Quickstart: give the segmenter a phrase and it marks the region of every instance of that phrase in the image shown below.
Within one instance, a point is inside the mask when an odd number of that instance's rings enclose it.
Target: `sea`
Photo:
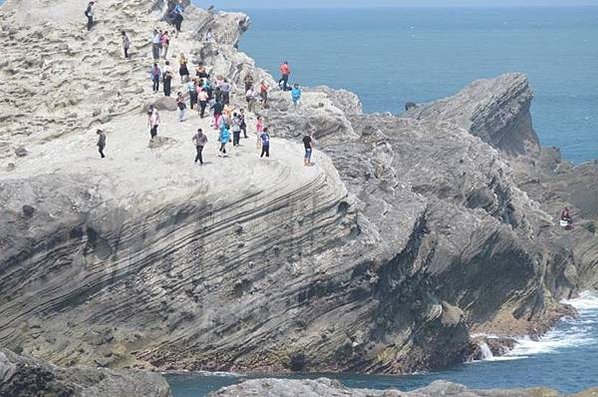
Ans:
[[[452,95],[474,80],[494,77],[504,73],[521,72],[526,73],[536,94],[532,109],[535,128],[543,145],[560,147],[565,158],[576,164],[598,159],[598,7],[582,7],[424,8],[331,10],[324,9],[276,10],[252,9],[242,10],[252,17],[252,27],[242,38],[239,47],[256,61],[257,65],[277,76],[280,62],[288,60],[292,68],[292,81],[305,86],[323,85],[353,91],[360,96],[365,111],[399,114],[407,101],[424,103]],[[219,388],[257,377],[317,378],[323,376],[338,379],[348,387],[379,389],[396,388],[407,391],[422,387],[435,380],[444,379],[479,389],[548,386],[565,393],[577,392],[598,385],[598,296],[584,292],[580,298],[568,301],[579,310],[579,317],[564,319],[538,342],[523,338],[509,355],[501,357],[486,356],[482,361],[464,364],[444,371],[401,376],[389,376],[354,374],[304,374],[286,375],[268,374],[200,373],[167,374],[175,397],[201,397]]]

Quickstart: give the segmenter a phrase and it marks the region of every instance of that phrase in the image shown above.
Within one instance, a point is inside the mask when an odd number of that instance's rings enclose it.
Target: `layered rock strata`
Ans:
[[[584,169],[561,165],[548,173],[549,165],[563,162],[539,147],[529,113],[531,93],[525,76],[511,75],[475,84],[453,98],[417,108],[403,117],[362,114],[357,96],[321,87],[305,92],[302,106],[293,110],[288,94],[273,90],[270,109],[261,109],[273,131],[272,159],[257,160],[254,136],[226,158],[217,158],[216,132],[194,113],[186,123],[179,123],[175,112],[163,111],[159,137],[148,146],[146,104],[159,103],[167,110],[173,102],[152,94],[147,74],[151,62],[149,38],[154,27],[172,29],[160,21],[168,2],[104,0],[97,5],[98,24],[85,33],[79,3],[69,0],[55,2],[8,0],[0,10],[7,40],[0,42],[6,59],[0,64],[3,128],[0,144],[0,314],[0,344],[59,364],[199,370],[348,371],[399,373],[450,366],[466,359],[471,331],[509,335],[540,334],[570,310],[557,302],[584,288],[595,287],[597,246],[590,225],[595,214],[594,185],[574,182],[595,175],[594,165]],[[190,71],[201,60],[216,74],[228,76],[234,85],[233,104],[244,107],[243,78],[248,73],[273,84],[274,80],[235,47],[250,21],[245,15],[208,12],[187,5],[182,33],[170,43],[173,64],[181,51],[191,56]],[[556,189],[586,191],[574,197],[580,224],[572,233],[555,227],[555,208],[572,200]],[[206,167],[193,166],[194,149],[189,138],[198,127],[210,132]],[[300,137],[313,128],[319,143],[315,167],[303,167]],[[96,127],[108,131],[108,158],[101,162],[94,150]],[[133,58],[125,61],[119,52],[119,31],[128,30],[133,42]],[[210,28],[218,43],[206,43],[201,39]],[[248,125],[253,126],[256,114],[248,114]],[[177,80],[174,91],[184,89]]]

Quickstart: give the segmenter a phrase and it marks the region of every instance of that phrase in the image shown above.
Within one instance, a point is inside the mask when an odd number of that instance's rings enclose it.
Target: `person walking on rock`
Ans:
[[[279,81],[279,86],[283,83],[281,87],[283,91],[288,91],[289,89],[288,84],[289,78],[291,71],[288,61],[284,61],[280,66],[281,78]]]
[[[84,13],[87,18],[87,30],[90,31],[94,23],[94,7],[95,3],[96,2],[92,1],[90,2],[89,2],[87,7]]]
[[[155,107],[152,106],[148,112],[148,122],[150,129],[150,135],[151,139],[153,139],[157,136],[158,132],[158,128],[160,123],[160,117],[158,111]]]
[[[161,69],[157,63],[154,63],[154,65],[150,73],[153,83],[153,92],[156,93],[159,91],[160,79],[162,73]]]
[[[303,142],[305,150],[304,162],[304,166],[310,166],[314,164],[311,161],[313,146],[315,145],[315,141],[312,137],[312,133],[311,132],[309,133],[303,137]]]
[[[253,87],[254,81],[253,77],[250,72],[247,72],[247,73],[244,79],[245,91],[246,92],[251,88]]]
[[[222,93],[222,103],[227,106],[230,102],[230,92],[231,88],[230,84],[226,78],[220,83],[219,87]]]
[[[262,116],[258,116],[256,122],[256,135],[257,139],[256,144],[257,149],[261,148],[260,147],[261,138],[260,137],[264,129],[264,121]]]
[[[219,127],[222,116],[222,114],[224,107],[224,105],[216,98],[214,103],[212,106],[214,118],[214,126],[217,130]]]
[[[295,107],[298,106],[301,100],[302,93],[300,88],[298,84],[295,84],[291,92],[291,95],[293,103]]]
[[[188,59],[184,53],[181,53],[179,59],[179,73],[181,77],[181,83],[184,84],[189,81],[189,78],[190,74],[187,66],[188,60]]]
[[[194,106],[197,102],[197,83],[196,79],[193,79],[186,84],[186,89],[189,96],[190,105],[190,109],[193,110]]]
[[[173,75],[172,69],[169,61],[167,61],[166,60],[164,69],[162,75],[163,88],[164,94],[166,97],[170,97],[171,93],[171,87]]]
[[[247,133],[247,126],[246,122],[245,113],[244,109],[240,109],[238,116],[239,117],[241,129],[243,133],[245,139],[247,139],[248,138]]]
[[[170,42],[169,34],[166,30],[161,36],[160,40],[163,54],[163,58],[165,59],[167,58]]]
[[[268,132],[268,128],[264,128],[264,129],[260,136],[261,141],[262,149],[260,157],[261,158],[265,155],[268,159],[270,155],[269,151],[270,141],[270,137]]]
[[[129,53],[130,45],[131,43],[129,38],[125,31],[122,31],[122,35],[121,33],[122,39],[122,44],[124,55],[125,58],[129,58]]]
[[[241,121],[237,113],[234,113],[232,120],[233,143],[233,146],[236,147],[240,145],[241,125]]]
[[[183,19],[184,21],[183,13],[183,9],[180,3],[177,3],[174,8],[172,12],[173,14],[173,22],[175,26],[176,32],[176,36],[178,39],[178,36],[181,30]]]
[[[152,45],[152,55],[154,60],[157,61],[160,57],[161,37],[161,36],[160,32],[156,29],[155,28],[153,32]]]
[[[193,136],[192,140],[194,143],[196,147],[196,152],[195,162],[196,164],[199,160],[200,165],[204,165],[203,160],[202,153],[204,148],[208,141],[208,137],[204,134],[202,128],[198,129],[196,134]]]
[[[257,101],[257,94],[253,86],[250,86],[248,90],[246,91],[245,95],[249,112],[253,113],[255,110],[255,105]]]
[[[99,153],[101,157],[101,158],[105,158],[103,151],[106,145],[106,136],[104,132],[100,129],[99,128],[96,132],[98,136],[98,140],[97,145]]]
[[[219,156],[225,156],[227,152],[226,151],[226,145],[230,140],[230,132],[227,125],[225,123],[224,125],[220,132],[219,139],[220,145],[219,152]]]
[[[186,120],[186,111],[187,105],[186,107],[185,99],[182,93],[183,92],[178,92],[177,95],[177,101],[176,99],[177,106],[179,110],[179,122],[187,121]]]
[[[204,118],[205,112],[208,102],[209,97],[207,93],[204,89],[199,86],[198,87],[199,92],[197,93],[198,105],[198,112],[201,119],[203,119]]]

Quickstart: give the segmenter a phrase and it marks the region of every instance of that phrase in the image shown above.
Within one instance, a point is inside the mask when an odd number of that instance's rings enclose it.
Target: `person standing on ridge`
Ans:
[[[170,97],[171,93],[171,84],[173,75],[171,66],[169,61],[167,61],[166,60],[164,69],[162,74],[163,88],[164,94],[166,97]]]
[[[304,166],[310,166],[314,164],[311,161],[312,154],[315,143],[314,139],[312,138],[312,134],[310,131],[308,134],[303,137],[303,142],[305,150],[304,162]]]
[[[129,58],[129,51],[130,45],[131,43],[129,38],[125,31],[122,31],[122,35],[121,33],[122,39],[122,44],[124,55],[125,58]]]
[[[268,84],[264,81],[263,80],[260,84],[259,91],[262,107],[265,109],[269,108],[268,107],[267,100],[268,102],[268,94],[269,88]]]
[[[204,134],[202,128],[198,129],[196,134],[193,136],[192,140],[194,143],[196,147],[196,152],[195,162],[196,164],[199,160],[200,165],[204,165],[203,160],[202,153],[204,148],[208,141],[208,137]]]
[[[99,128],[96,132],[98,136],[98,140],[97,145],[99,153],[101,157],[101,158],[105,158],[103,151],[106,145],[106,136],[104,132],[100,129]]]
[[[261,141],[262,149],[260,157],[261,158],[265,155],[268,159],[270,154],[269,152],[270,138],[268,131],[268,128],[264,128],[263,131],[260,136]]]
[[[288,84],[289,78],[291,71],[288,61],[284,61],[280,66],[281,78],[279,81],[279,86],[283,83],[281,87],[283,91],[288,91],[289,89]]]
[[[154,65],[150,73],[153,83],[153,92],[156,93],[159,91],[160,77],[162,72],[158,64],[154,62]]]
[[[160,117],[158,111],[155,107],[151,106],[148,112],[148,124],[150,128],[150,133],[151,139],[153,139],[157,136],[158,132],[158,128],[160,123]]]
[[[93,8],[95,3],[94,1],[90,1],[84,13],[84,14],[87,18],[87,30],[90,31],[94,23],[94,10]]]
[[[298,84],[294,84],[294,86],[291,92],[291,95],[293,103],[295,107],[298,106],[301,100],[302,93],[300,88]]]
[[[157,61],[160,57],[161,36],[160,32],[156,29],[155,28],[153,32],[152,45],[152,55],[154,60]]]

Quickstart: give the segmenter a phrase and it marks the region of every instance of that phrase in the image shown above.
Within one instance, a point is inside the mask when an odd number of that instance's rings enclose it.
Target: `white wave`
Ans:
[[[562,302],[570,305],[574,307],[578,310],[581,311],[598,310],[598,294],[587,291],[581,293],[578,298],[567,300],[565,300]]]

